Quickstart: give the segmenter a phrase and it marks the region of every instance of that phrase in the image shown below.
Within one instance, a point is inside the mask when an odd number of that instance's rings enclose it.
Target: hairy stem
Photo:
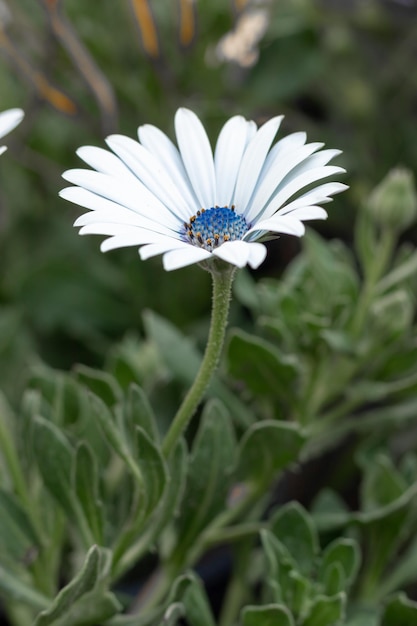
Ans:
[[[175,416],[162,445],[163,454],[167,458],[186,429],[200,402],[209,384],[218,364],[223,346],[228,317],[231,288],[235,268],[227,266],[221,271],[212,273],[213,285],[212,314],[209,335],[205,353],[195,380],[184,399]]]

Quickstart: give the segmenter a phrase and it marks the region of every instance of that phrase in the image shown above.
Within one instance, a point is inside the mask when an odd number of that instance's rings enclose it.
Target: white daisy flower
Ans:
[[[24,116],[24,113],[21,109],[16,108],[10,109],[0,113],[0,139],[6,135],[14,129],[22,120]],[[0,146],[0,154],[6,151],[7,147],[5,146]]]
[[[101,245],[102,251],[137,245],[142,260],[162,254],[164,268],[169,271],[195,263],[207,262],[215,257],[239,267],[248,264],[256,269],[266,257],[266,247],[258,241],[278,232],[302,237],[304,230],[303,221],[327,218],[327,213],[320,205],[331,201],[331,196],[346,189],[346,185],[336,182],[329,182],[310,188],[313,183],[345,171],[342,167],[328,165],[330,160],[340,154],[339,150],[321,150],[323,143],[306,143],[306,134],[299,131],[281,139],[271,147],[283,117],[274,117],[258,129],[255,123],[237,115],[227,121],[220,132],[213,155],[205,129],[197,116],[188,109],[180,108],[175,115],[175,128],[178,148],[157,127],[145,125],[138,128],[139,142],[121,135],[112,135],[105,140],[111,151],[91,146],[81,147],[76,154],[95,170],[75,169],[64,172],[63,178],[75,185],[59,192],[62,197],[90,210],[75,221],[74,226],[80,227],[80,234],[95,234],[107,236]]]

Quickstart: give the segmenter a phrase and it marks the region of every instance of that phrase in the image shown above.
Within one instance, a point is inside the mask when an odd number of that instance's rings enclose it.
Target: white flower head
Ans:
[[[90,210],[75,221],[74,226],[80,227],[80,234],[95,234],[107,236],[101,245],[101,251],[136,245],[143,260],[161,254],[165,270],[175,269],[217,258],[239,267],[248,264],[256,269],[266,257],[266,248],[259,240],[278,233],[302,236],[304,232],[303,220],[326,219],[327,213],[320,205],[331,201],[331,196],[346,189],[346,185],[336,182],[329,182],[311,187],[315,182],[346,171],[340,167],[328,165],[329,161],[341,152],[337,150],[322,150],[322,143],[306,143],[306,134],[300,132],[284,137],[271,147],[283,116],[272,118],[258,129],[255,123],[237,115],[227,121],[220,132],[213,155],[207,135],[198,117],[188,109],[180,108],[175,115],[175,128],[178,148],[156,127],[149,125],[138,127],[138,141],[121,135],[109,136],[106,141],[111,151],[89,146],[81,147],[76,154],[95,170],[75,169],[64,172],[63,177],[76,186],[63,189],[59,195]]]
[[[0,113],[0,139],[6,135],[14,129],[22,120],[24,116],[24,113],[21,109],[16,108],[10,109]],[[0,154],[6,151],[7,147],[5,146],[0,146]]]

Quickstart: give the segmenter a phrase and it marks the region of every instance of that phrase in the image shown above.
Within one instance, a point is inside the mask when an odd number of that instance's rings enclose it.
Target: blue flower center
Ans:
[[[236,213],[234,205],[230,206],[232,208],[215,206],[208,209],[202,209],[189,219],[189,223],[184,223],[185,237],[186,241],[192,244],[203,248],[210,252],[215,248],[228,241],[241,240],[249,228],[248,224],[243,216]]]

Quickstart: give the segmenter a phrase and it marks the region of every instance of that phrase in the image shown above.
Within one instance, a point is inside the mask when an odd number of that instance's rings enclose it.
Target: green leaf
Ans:
[[[284,401],[293,400],[291,387],[298,374],[298,369],[294,360],[280,353],[279,349],[263,339],[250,335],[239,330],[233,330],[228,344],[227,351],[228,369],[232,376],[244,382],[246,386],[255,396],[264,395],[274,398],[279,398]]]
[[[122,392],[114,377],[109,373],[82,365],[77,365],[74,370],[78,380],[82,383],[104,402],[108,406],[113,406],[122,400]]]
[[[291,614],[287,607],[277,604],[270,604],[272,605],[258,606],[247,606],[242,611],[242,622],[243,626],[294,626],[295,623]]]
[[[345,626],[381,626],[380,621],[379,610],[375,608],[369,608],[367,609],[361,609],[354,612],[346,621]]]
[[[99,580],[101,559],[100,550],[97,546],[93,546],[87,553],[82,569],[74,579],[60,591],[50,608],[40,613],[35,621],[34,626],[48,626],[53,624],[70,610],[72,606],[80,597],[93,589]]]
[[[185,608],[183,604],[184,603],[176,602],[169,605],[164,614],[163,619],[158,626],[175,626],[179,620],[185,616]]]
[[[202,360],[202,355],[188,337],[182,333],[172,324],[163,318],[150,311],[146,311],[144,315],[144,321],[147,332],[157,346],[162,358],[168,369],[176,379],[188,387],[194,382],[195,375],[199,368]],[[215,375],[209,386],[210,395],[218,397],[232,414],[236,422],[246,426],[253,422],[253,417],[247,408]]]
[[[202,357],[191,340],[180,332],[176,327],[163,318],[151,311],[144,312],[144,321],[147,333],[153,340],[156,344],[163,359],[170,372],[174,373],[176,378],[187,385],[194,381],[195,374],[199,369]]]
[[[158,539],[165,526],[174,520],[177,516],[179,512],[179,505],[182,499],[185,487],[187,468],[187,452],[185,442],[182,438],[176,446],[168,461],[168,482],[163,497],[162,501],[149,520],[149,526],[143,536],[146,541],[147,545]]]
[[[16,601],[28,606],[32,607],[37,610],[42,610],[46,608],[50,602],[50,599],[34,589],[19,578],[17,574],[11,573],[10,568],[6,568],[0,565],[0,592],[4,593],[5,597],[11,600]]]
[[[346,601],[346,595],[342,592],[332,597],[321,596],[317,596],[313,602],[308,615],[302,623],[302,626],[336,626],[344,616],[344,609]]]
[[[287,467],[296,460],[303,444],[304,439],[296,425],[287,423],[272,421],[263,421],[255,424],[247,430],[239,446],[239,462],[238,473],[244,480],[261,484],[269,483],[279,471]]]
[[[159,441],[159,435],[155,416],[144,391],[137,385],[133,383],[129,387],[127,401],[125,405],[125,419],[128,433],[132,436],[135,426],[139,426],[147,434],[151,441]]]
[[[151,513],[159,503],[165,487],[167,479],[167,472],[165,462],[159,449],[151,440],[144,430],[140,426],[136,426],[136,456],[135,460],[140,468],[144,482],[146,501],[146,514]]]
[[[391,460],[386,455],[380,454],[377,456],[367,457],[365,463],[365,472],[361,490],[361,498],[362,510],[365,512],[374,510],[382,506],[387,505],[393,502],[403,494],[407,486],[403,478],[394,466]]]
[[[126,440],[124,434],[116,423],[115,419],[109,408],[105,404],[100,397],[92,393],[88,393],[93,416],[99,423],[110,447],[115,451],[118,456],[123,459],[135,478],[140,487],[143,489],[143,478],[138,466],[135,462],[129,444]]]
[[[233,292],[239,302],[248,308],[254,313],[259,312],[259,301],[258,284],[251,275],[249,271],[245,268],[237,273],[233,286]]]
[[[352,265],[351,256],[346,254],[346,247],[341,248],[338,242],[329,242],[322,238],[318,233],[313,230],[308,230],[303,245],[309,269],[315,279],[315,285],[316,295],[320,302],[325,302],[327,306],[330,301],[336,302],[341,295],[348,296],[351,301],[357,296],[358,280],[356,272]]]
[[[417,274],[417,251],[415,251],[399,265],[393,269],[379,281],[377,288],[379,293],[383,293],[413,277],[413,275]]]
[[[296,571],[297,563],[287,548],[270,530],[261,529],[261,540],[267,563],[266,592],[265,598],[271,597],[273,602],[285,604],[291,611],[295,618],[304,613],[307,606],[311,590],[311,584],[309,580]]]
[[[185,546],[190,545],[201,530],[219,513],[223,510],[231,482],[231,469],[234,463],[235,455],[235,438],[230,422],[230,416],[222,404],[216,400],[212,400],[205,407],[197,435],[194,442],[188,469],[187,482],[180,517],[178,521],[179,543],[178,550],[183,550]]]
[[[182,599],[185,609],[185,613],[187,618],[187,622],[195,626],[216,626],[207,597],[206,596],[203,586],[197,577],[193,577],[190,583],[185,590]]]
[[[288,598],[288,603],[295,617],[297,618],[301,615],[305,614],[306,607],[308,606],[309,600],[311,593],[312,584],[309,579],[303,576],[297,571],[291,570],[288,575],[289,580],[287,596]]]
[[[319,572],[319,579],[324,582],[327,579],[331,578],[331,573],[335,574],[333,566],[337,564],[342,568],[343,576],[346,586],[335,591],[346,590],[354,581],[359,570],[361,558],[359,548],[357,542],[351,539],[345,538],[338,538],[328,545],[324,552],[322,561]]]
[[[72,515],[74,511],[74,503],[75,499],[73,494],[71,477],[74,458],[74,452],[62,431],[52,423],[39,416],[36,416],[33,423],[33,444],[35,456],[44,482],[47,488],[57,501],[59,502],[66,512]]]
[[[103,508],[102,503],[99,497],[99,480],[97,462],[89,445],[85,442],[81,442],[76,449],[75,458],[75,468],[73,480],[74,488],[77,498],[83,510],[86,519],[92,532],[95,542],[99,544],[103,544]]]
[[[0,554],[16,563],[24,563],[28,554],[30,554],[34,549],[36,554],[39,549],[39,542],[29,517],[26,512],[21,506],[18,500],[13,494],[0,490]]]
[[[304,574],[311,573],[318,551],[318,539],[316,530],[311,517],[301,505],[296,502],[291,502],[278,510],[273,516],[270,521],[270,526],[271,530],[275,536],[286,548],[297,564],[300,572]]]
[[[400,593],[389,601],[385,609],[380,626],[409,626],[417,624],[417,602],[410,600],[404,593]]]
[[[380,583],[379,592],[380,590],[380,597],[385,597],[390,593],[405,586],[414,582],[417,576],[417,539],[414,539],[407,548],[390,568],[385,577]]]
[[[62,431],[51,422],[37,415],[33,421],[33,445],[34,453],[45,486],[55,499],[62,507],[69,517],[75,521],[85,546],[90,546],[94,541],[91,531],[73,486],[73,477],[75,461],[74,452]]]
[[[328,488],[324,488],[318,495],[314,501],[312,507],[312,516],[318,530],[321,531],[325,531],[344,526],[351,520],[351,514],[341,497],[334,491]]]
[[[111,591],[93,590],[86,593],[70,606],[64,615],[52,622],[53,626],[73,626],[88,625],[95,626],[102,623],[121,611],[123,607]]]
[[[331,562],[325,570],[322,576],[323,590],[326,596],[331,596],[336,594],[341,591],[345,591],[347,587],[346,578],[344,570],[340,562]]]

